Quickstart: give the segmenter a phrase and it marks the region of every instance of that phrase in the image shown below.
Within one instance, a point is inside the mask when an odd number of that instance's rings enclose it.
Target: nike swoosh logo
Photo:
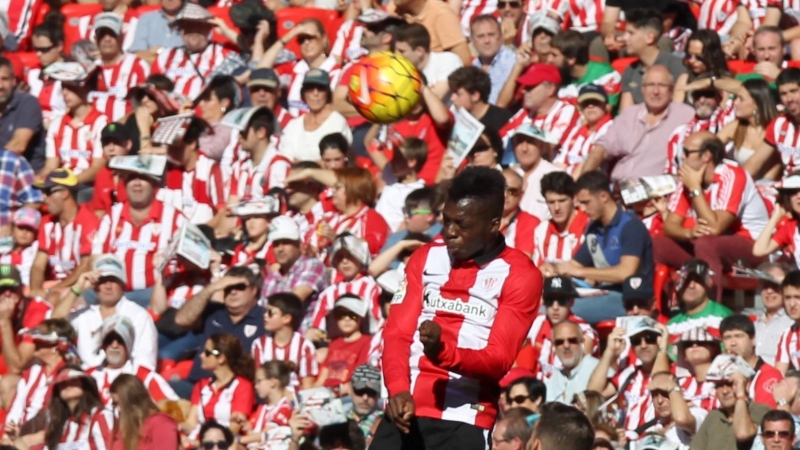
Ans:
[[[360,71],[359,77],[360,81],[360,91],[358,99],[362,104],[366,105],[370,103],[371,99],[369,95],[369,92],[367,76],[367,71],[365,67],[362,67]]]
[[[440,273],[432,273],[426,270],[424,270],[423,273],[424,276],[443,276],[446,274]]]

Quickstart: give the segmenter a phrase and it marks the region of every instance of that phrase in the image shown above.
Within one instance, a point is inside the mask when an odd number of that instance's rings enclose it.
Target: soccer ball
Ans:
[[[390,52],[382,52],[377,54],[364,57],[354,67],[349,84],[349,97],[356,110],[369,121],[382,124],[392,123],[401,119],[409,113],[419,101],[422,80],[419,73],[410,61],[398,54]]]

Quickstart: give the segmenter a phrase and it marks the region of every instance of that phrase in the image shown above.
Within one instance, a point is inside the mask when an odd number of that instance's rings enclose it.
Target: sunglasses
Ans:
[[[308,41],[312,40],[316,40],[320,38],[320,36],[306,35],[302,35],[298,36],[298,43],[301,45]]]
[[[784,430],[776,431],[778,430],[765,430],[761,433],[763,437],[769,439],[773,439],[777,436],[781,439],[789,439],[792,435],[790,431]]]
[[[246,283],[242,283],[238,284],[226,287],[224,291],[226,294],[230,292],[235,290],[238,291],[243,291],[249,288],[249,285]]]
[[[628,311],[632,310],[635,307],[639,309],[648,309],[652,301],[644,299],[626,299],[624,303],[625,309]]]
[[[499,1],[497,5],[498,10],[499,9],[503,9],[507,7],[514,8],[514,9],[522,7],[521,6],[521,2],[515,1]]]
[[[732,387],[733,385],[732,381],[726,380],[718,380],[720,381],[715,381],[713,382],[715,389],[717,389],[725,387]]]
[[[370,397],[377,397],[378,393],[371,389],[360,389],[358,390],[354,390],[353,392],[356,397],[361,397],[365,395],[369,396]]]
[[[505,192],[507,195],[516,197],[520,195],[521,193],[521,188],[511,187],[506,187]]]
[[[701,55],[689,53],[687,52],[684,57],[684,61],[689,61],[693,59],[695,59],[699,62],[705,62],[704,58]]]
[[[282,313],[280,310],[272,309],[268,309],[267,308],[266,313],[269,318],[271,318]]]
[[[530,400],[529,396],[521,395],[516,395],[518,396],[511,397],[509,400],[510,404],[522,405],[525,401]]]
[[[648,333],[643,335],[638,336],[632,336],[630,339],[632,345],[639,345],[643,340],[646,344],[650,345],[657,344],[659,336],[654,334]]]
[[[660,396],[665,398],[669,398],[670,392],[662,389],[651,389],[650,392],[651,396],[654,397]]]
[[[218,356],[221,354],[219,350],[213,349],[204,349],[203,352],[206,357],[217,356]]]
[[[688,158],[691,154],[696,153],[700,153],[703,151],[701,150],[692,150],[688,149],[685,147],[683,147],[682,152],[683,150],[683,155]]]
[[[553,341],[555,346],[558,347],[564,345],[566,342],[570,345],[576,345],[580,343],[580,339],[576,337],[569,337],[571,338],[561,339],[556,339]]]
[[[405,214],[407,218],[411,218],[416,215],[422,215],[431,214],[433,210],[429,209],[414,209],[408,210],[404,209]]]
[[[215,441],[205,441],[201,443],[204,450],[213,450],[217,448],[221,450],[226,450],[229,448],[229,444],[227,442],[223,441],[213,442]]]
[[[36,53],[46,53],[50,51],[56,47],[55,45],[50,45],[52,46],[42,47],[32,47],[32,51]]]
[[[692,98],[696,100],[696,99],[703,98],[715,98],[719,95],[719,91],[712,89],[708,89],[706,90],[699,90],[692,92]]]
[[[337,320],[341,320],[345,318],[348,318],[354,321],[356,321],[360,318],[357,314],[350,312],[337,312],[336,311],[335,316]]]
[[[543,300],[546,307],[550,307],[557,303],[562,307],[567,307],[572,299],[564,298],[548,298]]]

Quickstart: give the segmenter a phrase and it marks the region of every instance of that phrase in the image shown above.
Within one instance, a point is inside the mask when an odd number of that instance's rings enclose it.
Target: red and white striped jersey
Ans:
[[[108,445],[112,440],[116,417],[113,409],[106,408],[100,408],[93,416],[91,420],[89,442],[89,450],[112,450]]]
[[[726,160],[715,167],[714,182],[703,192],[712,210],[717,211],[727,211],[736,217],[725,232],[729,234],[737,234],[754,241],[766,224],[769,216],[765,203],[759,192],[751,175],[734,161]],[[688,191],[683,184],[679,183],[676,191],[669,200],[669,210],[673,213],[684,218],[683,226],[687,228],[693,228],[696,216]]]
[[[235,195],[240,199],[263,198],[270,189],[276,187],[284,187],[285,180],[291,170],[291,160],[278,153],[277,147],[270,145],[260,161],[256,166],[250,156],[233,164],[230,180],[230,194]]]
[[[319,367],[316,356],[316,351],[312,342],[307,340],[298,332],[294,332],[291,341],[285,346],[279,346],[270,335],[265,335],[253,342],[251,351],[256,364],[259,365],[272,360],[289,361],[295,364],[295,372],[300,378],[315,377],[319,374]]]
[[[29,87],[29,93],[37,98],[42,109],[43,117],[46,124],[50,123],[57,116],[67,114],[67,108],[63,98],[63,94],[61,82],[50,79],[46,80],[42,80],[42,68],[32,68],[27,71],[26,80]]]
[[[599,27],[602,22],[605,5],[605,0],[569,0],[568,5],[568,10],[564,19],[563,27],[581,32],[587,32],[598,31]]]
[[[280,105],[276,105],[274,109],[274,113],[281,130],[285,129],[288,124],[292,119],[297,116],[292,115],[288,110],[284,108]],[[273,147],[278,148],[277,143]]]
[[[111,434],[104,433],[102,429],[97,429],[102,421],[102,408],[94,408],[90,412],[78,418],[69,417],[64,425],[58,450],[85,450],[106,449],[106,440]],[[111,431],[110,427],[107,431]]]
[[[497,403],[500,392],[497,384],[511,367],[539,308],[542,291],[542,275],[524,253],[508,247],[502,242],[480,258],[453,265],[444,242],[432,242],[414,252],[405,270],[405,277],[392,301],[391,312],[383,332],[385,354],[392,355],[391,364],[383,365],[384,380],[390,396],[410,391],[416,403],[416,416],[468,423],[487,430],[494,426],[497,414]],[[441,350],[436,364],[425,356],[417,328],[426,320],[433,320],[442,327]]]
[[[56,367],[48,374],[45,365],[41,364],[38,360],[34,360],[33,364],[23,372],[17,386],[11,405],[8,409],[5,421],[6,424],[13,422],[18,424],[27,422],[36,416],[39,412],[48,407],[51,393],[51,385],[55,376],[63,365],[63,362]]]
[[[225,427],[230,426],[232,413],[240,413],[249,418],[255,404],[253,383],[240,376],[236,376],[230,383],[220,389],[215,388],[213,377],[203,379],[197,382],[192,392],[191,403],[197,407],[198,424],[201,425],[213,419]]]
[[[135,10],[129,7],[123,17],[123,26],[122,33],[123,35],[122,50],[127,51],[131,46],[133,42],[136,30],[138,24],[139,16]],[[78,18],[78,31],[81,39],[88,39],[94,42],[94,21],[95,15],[87,15]]]
[[[699,6],[700,10],[697,22],[698,29],[708,29],[716,31],[719,34],[729,34],[733,26],[736,22],[738,18],[737,9],[741,2],[738,0],[689,0],[689,3]]]
[[[497,11],[497,0],[463,0],[461,3],[461,8],[459,14],[462,31],[465,36],[469,37],[471,34],[470,26],[475,18],[481,15],[494,15]]]
[[[292,414],[293,410],[292,404],[287,398],[282,397],[276,404],[272,405],[264,403],[259,405],[256,411],[250,417],[250,422],[253,432],[259,433],[265,431],[267,426],[288,426],[288,421]]]
[[[143,60],[130,53],[124,53],[119,61],[114,64],[106,65],[100,60],[95,61],[101,68],[101,75],[99,79],[97,91],[92,93],[94,107],[106,115],[112,121],[118,121],[124,118],[131,110],[130,102],[126,99],[129,89],[143,83],[149,74],[150,66]]]
[[[553,372],[563,368],[563,364],[557,356],[555,352],[555,347],[552,341],[552,324],[545,314],[538,314],[535,319],[528,333],[527,339],[530,345],[532,345],[538,355],[537,361],[539,366],[534,372],[540,375],[542,379],[550,377]],[[592,354],[596,352],[599,348],[599,335],[587,322],[571,313],[567,319],[578,324],[584,337],[592,339],[593,343]]]
[[[593,147],[597,139],[607,133],[613,123],[612,116],[608,115],[601,119],[597,125],[591,129],[586,125],[577,125],[572,127],[564,140],[562,146],[552,162],[557,165],[565,167],[565,172],[574,175],[580,165],[586,158]]]
[[[199,272],[185,270],[173,264],[174,260],[165,271],[162,282],[166,292],[168,306],[172,308],[178,309],[211,282],[211,275],[210,271]]]
[[[184,47],[173,48],[161,53],[153,64],[152,69],[152,74],[163,74],[169,77],[175,84],[174,92],[179,93],[189,98],[197,98],[206,82],[205,78],[209,76],[214,68],[224,60],[232,51],[217,43],[211,42],[201,53],[188,54]]]
[[[155,371],[146,367],[134,363],[129,359],[124,366],[117,369],[113,369],[103,365],[91,368],[85,371],[94,378],[97,383],[102,400],[106,406],[112,406],[112,401],[110,390],[111,385],[118,376],[122,374],[127,374],[136,376],[144,385],[149,391],[154,402],[158,402],[164,400],[177,400],[179,398],[164,378]]]
[[[324,207],[322,202],[318,202],[306,213],[301,213],[292,211],[288,211],[286,215],[291,218],[297,223],[300,230],[300,233],[303,238],[304,244],[308,244],[309,236],[311,232],[316,230],[316,225],[322,220],[325,213]]]
[[[784,331],[781,335],[779,340],[777,353],[775,358],[776,363],[785,363],[795,370],[800,370],[800,326],[796,323]]]
[[[528,255],[532,255],[534,250],[533,236],[535,228],[540,224],[541,220],[537,217],[524,211],[519,210],[515,215],[510,223],[505,227],[501,227],[500,232],[504,235],[505,241],[507,246],[517,249]]]
[[[305,75],[310,69],[306,61],[302,60],[295,61],[279,65],[276,69],[282,85],[288,88],[287,100],[288,110],[290,114],[297,116],[308,111],[307,105],[302,101],[301,94],[302,83]],[[319,68],[328,72],[331,80],[330,87],[333,91],[338,83],[341,66],[333,56],[328,56],[323,62]]]
[[[752,30],[757,30],[762,24],[766,16],[767,9],[771,7],[775,7],[780,9],[781,5],[779,0],[739,0],[740,5],[749,11],[753,24]]]
[[[654,409],[652,399],[650,392],[647,388],[651,376],[644,374],[640,366],[630,366],[615,375],[611,380],[614,386],[619,390],[626,381],[630,379],[624,392],[620,393],[620,398],[626,413],[624,428],[629,438],[636,439],[639,435],[632,433],[635,429],[651,420],[655,417]]]
[[[237,245],[234,250],[231,260],[231,266],[248,266],[254,263],[258,260],[263,261],[269,261],[270,256],[274,259],[272,252],[272,245],[271,241],[267,241],[260,249],[253,251],[248,250],[248,243],[244,242]]]
[[[14,248],[11,252],[0,255],[0,264],[13,265],[19,270],[23,286],[30,286],[30,272],[38,250],[38,241],[34,241],[31,245],[25,248]]]
[[[667,158],[664,173],[668,174],[677,175],[683,156],[683,145],[686,139],[691,135],[700,131],[709,131],[715,134],[721,130],[724,125],[728,123],[725,111],[718,107],[709,119],[701,119],[695,116],[688,122],[676,128],[671,135],[667,147]]]
[[[225,208],[228,196],[226,181],[220,164],[201,153],[197,157],[194,170],[188,170],[178,167],[168,168],[165,177],[165,187],[159,191],[158,198],[178,209],[189,219],[191,223],[200,224],[205,223],[212,219],[219,210]]]
[[[329,313],[333,310],[336,300],[341,296],[345,294],[352,294],[357,296],[367,303],[368,307],[367,313],[369,320],[370,335],[375,332],[383,325],[383,319],[379,302],[379,298],[381,293],[381,288],[371,276],[367,275],[360,275],[350,281],[344,281],[328,286],[319,296],[315,305],[310,326],[325,331],[326,329],[326,319]]]
[[[790,253],[797,264],[800,265],[800,228],[796,219],[789,219],[781,222],[777,227],[771,239],[776,242],[785,253]]]
[[[125,262],[127,280],[126,291],[144,289],[154,285],[156,272],[153,260],[156,253],[165,252],[170,239],[175,235],[186,219],[178,210],[154,198],[148,219],[139,226],[134,225],[130,213],[130,202],[118,203],[113,206],[110,213],[102,218],[93,249],[93,254],[114,253]]]
[[[692,404],[707,411],[710,411],[721,406],[717,397],[714,383],[709,381],[701,382],[687,371],[685,375],[679,377],[679,383],[685,399]]]
[[[522,109],[516,113],[500,131],[501,136],[504,140],[504,144],[508,144],[508,140],[513,133],[513,131],[522,125],[531,123],[545,132],[548,137],[558,141],[561,146],[572,128],[576,126],[580,117],[580,114],[575,106],[561,100],[556,101],[546,115],[531,117],[529,111]]]
[[[42,222],[38,234],[38,249],[48,255],[48,271],[45,275],[45,280],[61,280],[67,277],[79,266],[82,257],[87,257],[92,254],[92,246],[99,224],[99,218],[84,205],[80,205],[76,217],[66,226],[62,226],[58,218],[52,215],[47,215]]]
[[[526,12],[514,43],[515,47],[531,41],[534,14],[541,12],[553,12],[563,19],[568,14],[569,0],[530,0],[523,3]]]
[[[372,365],[376,367],[380,370],[382,369],[382,357],[384,349],[383,332],[383,327],[377,331],[377,332],[373,334],[371,343],[370,348],[368,352],[368,364]]]
[[[800,165],[800,134],[794,121],[788,114],[781,114],[771,121],[766,129],[765,136],[765,141],[776,149],[780,154],[784,168],[783,177],[787,177],[793,172],[797,170]]]
[[[344,64],[358,59],[369,52],[361,46],[361,42],[364,29],[360,22],[352,19],[344,21],[337,31],[333,45],[328,55],[336,58]]]
[[[61,167],[69,168],[77,175],[90,167],[94,159],[104,157],[100,137],[102,130],[108,123],[108,117],[93,107],[81,124],[75,128],[72,124],[73,118],[68,113],[64,115],[55,117],[49,126],[46,136],[46,158],[59,158]]]
[[[5,12],[8,18],[8,29],[16,38],[17,42],[21,44],[27,42],[31,36],[34,25],[37,23],[35,15],[40,9],[45,2],[41,0],[0,0],[0,11]]]
[[[584,239],[584,234],[589,222],[589,216],[582,211],[576,210],[575,215],[568,227],[564,232],[559,232],[555,224],[552,220],[540,223],[534,231],[534,246],[533,261],[539,266],[545,263],[554,263],[571,260],[574,255],[582,244]]]
[[[781,8],[784,16],[790,18],[794,24],[800,24],[800,0],[775,0],[775,6]]]
[[[374,258],[381,250],[390,231],[389,227],[383,217],[372,208],[365,206],[354,214],[347,216],[338,212],[326,213],[323,220],[327,222],[334,231],[337,236],[346,231],[350,232],[354,236],[367,242],[371,253]],[[309,244],[315,248],[322,250],[331,244],[322,237],[318,233],[314,232],[309,237]]]

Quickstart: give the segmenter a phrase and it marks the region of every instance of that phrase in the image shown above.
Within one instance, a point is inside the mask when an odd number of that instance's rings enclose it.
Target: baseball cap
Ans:
[[[128,135],[124,130],[123,125],[119,123],[110,123],[104,127],[101,133],[101,142],[104,143],[110,140],[118,142],[122,142],[127,141],[132,139]]]
[[[339,308],[343,308],[348,310],[356,314],[360,317],[366,317],[368,311],[368,306],[366,302],[352,294],[344,294],[336,301],[334,305],[334,309]]]
[[[522,367],[514,367],[500,380],[499,385],[503,390],[507,388],[516,381],[523,378],[535,378],[536,374],[529,369]]]
[[[271,220],[269,230],[269,240],[273,242],[280,240],[300,241],[301,237],[299,228],[296,222],[292,219],[286,216],[278,216]]]
[[[558,85],[562,84],[562,78],[558,68],[551,64],[539,63],[534,63],[516,80],[518,84],[524,87],[535,87],[544,82],[549,82]]]
[[[29,228],[34,230],[38,230],[41,222],[41,213],[33,208],[27,207],[22,207],[15,212],[13,222],[16,226]]]
[[[548,15],[546,11],[539,11],[530,16],[530,19],[532,34],[535,34],[537,30],[542,29],[551,35],[555,35],[559,33],[560,29],[560,25],[558,21]]]
[[[125,271],[125,267],[123,261],[117,256],[113,254],[105,254],[98,257],[94,262],[93,269],[100,272],[100,277],[112,277],[116,278],[123,283],[127,283],[127,279]]]
[[[44,180],[40,180],[34,183],[33,187],[42,190],[47,191],[59,186],[70,188],[76,187],[78,184],[78,179],[71,169],[65,168],[57,168],[50,172]]]
[[[341,251],[345,251],[363,266],[365,267],[369,265],[371,258],[367,242],[348,233],[337,236],[333,243],[333,246],[331,254],[331,261],[335,260],[335,256]]]
[[[710,333],[703,327],[695,327],[681,334],[677,341],[678,344],[682,343],[695,342],[719,342],[719,338],[718,338]]]
[[[381,393],[381,373],[375,366],[368,364],[363,364],[355,368],[351,377],[352,386],[354,391],[358,391],[366,389],[370,389],[376,393]]]
[[[537,127],[532,124],[524,124],[516,128],[512,133],[512,139],[518,135],[527,136],[547,144],[553,145],[558,144],[558,140],[554,139],[548,135],[545,131]]]
[[[657,328],[655,319],[647,316],[631,316],[629,317],[624,317],[625,321],[626,335],[628,338],[647,332],[661,335],[661,331]]]
[[[167,163],[167,157],[164,155],[139,155],[124,155],[112,157],[109,163],[109,168],[113,170],[125,172],[143,174],[159,182],[165,171]]]
[[[13,265],[4,264],[0,266],[0,287],[17,287],[22,286],[21,275],[17,267]]]
[[[129,318],[116,314],[104,319],[102,326],[102,340],[105,341],[109,334],[116,333],[122,340],[124,345],[129,353],[132,351],[135,334],[134,327]]]
[[[568,299],[578,297],[578,293],[571,278],[570,277],[556,276],[555,277],[545,278],[545,284],[543,293],[543,297],[546,299],[550,298],[553,299]]]
[[[97,65],[88,68],[78,62],[72,62],[65,61],[52,63],[43,70],[46,77],[54,80],[81,86],[85,85],[95,75],[99,74]]]
[[[93,33],[96,35],[100,29],[105,28],[111,30],[115,35],[119,36],[122,34],[123,24],[123,18],[118,14],[111,12],[103,12],[95,16],[94,21]]]
[[[580,89],[577,101],[579,105],[586,101],[591,100],[596,100],[604,103],[608,103],[608,95],[603,87],[593,84],[587,84]]]
[[[302,86],[313,85],[326,87],[330,87],[330,77],[327,71],[320,69],[312,69],[307,72],[303,80]]]
[[[262,86],[274,89],[278,88],[280,83],[277,74],[273,69],[264,68],[252,70],[247,86],[248,88],[256,86]]]
[[[800,175],[790,175],[789,177],[785,177],[776,187],[776,189],[781,190],[783,189],[788,190],[800,189]]]
[[[651,301],[654,297],[654,292],[651,280],[640,277],[629,277],[623,282],[622,297],[624,302],[627,300],[646,300]]]

